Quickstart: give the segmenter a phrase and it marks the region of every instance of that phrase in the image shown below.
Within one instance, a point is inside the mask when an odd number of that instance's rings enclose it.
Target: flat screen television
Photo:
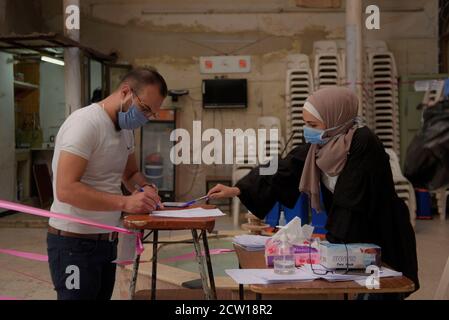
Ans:
[[[203,80],[202,87],[203,108],[209,109],[224,108],[247,108],[247,79],[209,79],[207,80]]]

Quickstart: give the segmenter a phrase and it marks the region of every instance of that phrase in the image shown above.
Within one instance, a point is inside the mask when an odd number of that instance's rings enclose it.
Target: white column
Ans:
[[[359,114],[362,114],[362,96],[363,66],[363,50],[362,27],[362,0],[346,0],[346,71],[348,86],[351,89],[356,93],[359,99]]]
[[[80,52],[79,48],[73,47],[75,48],[68,48],[64,49],[65,75],[65,89],[66,117],[75,110],[82,107],[81,90],[81,65]],[[78,42],[80,38],[80,29],[67,29],[66,22],[67,15],[66,10],[67,6],[74,5],[80,7],[79,0],[63,0],[63,14],[64,18],[63,21],[64,35]]]

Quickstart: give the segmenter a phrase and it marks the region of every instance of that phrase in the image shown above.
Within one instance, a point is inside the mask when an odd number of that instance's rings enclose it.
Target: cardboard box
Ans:
[[[291,252],[294,256],[295,260],[295,265],[298,266],[311,263],[318,264],[320,260],[319,248],[311,247],[308,241],[305,241],[302,243],[291,245]],[[271,239],[269,239],[266,244],[265,249],[265,259],[267,267],[273,267],[273,264],[275,256],[278,256],[280,241],[274,241]]]
[[[367,266],[372,265],[381,266],[381,248],[374,244],[364,244],[360,243],[344,244],[335,244],[327,242],[320,242],[320,260],[322,265],[327,268],[334,269],[345,269],[348,267],[351,269],[365,269]]]

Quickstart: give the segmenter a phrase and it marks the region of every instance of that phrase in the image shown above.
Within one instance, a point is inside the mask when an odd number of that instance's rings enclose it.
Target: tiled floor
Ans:
[[[416,229],[417,233],[418,251],[420,270],[421,289],[410,297],[410,299],[432,299],[440,278],[443,269],[449,254],[449,220],[442,222],[437,218],[430,221],[418,221]],[[52,286],[47,263],[30,261],[0,253],[0,296],[9,296],[26,299],[56,299]],[[28,228],[0,228],[0,248],[8,248],[44,254],[46,253],[46,229]],[[217,223],[217,229],[222,230],[232,229],[231,218],[223,217]],[[114,298],[118,298],[118,292],[114,292]]]

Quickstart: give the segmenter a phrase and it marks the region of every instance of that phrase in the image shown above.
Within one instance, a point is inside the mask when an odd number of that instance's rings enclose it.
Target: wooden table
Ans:
[[[286,295],[297,295],[302,294],[306,295],[321,294],[343,294],[346,300],[349,294],[376,293],[406,293],[413,292],[415,287],[413,282],[403,275],[402,277],[380,278],[380,289],[368,289],[367,287],[361,286],[354,281],[346,281],[332,282],[322,279],[318,279],[313,281],[303,282],[294,282],[270,284],[257,284],[249,285],[249,289],[256,293],[256,299],[261,299],[263,294]],[[246,269],[262,269],[267,268],[265,262],[264,251],[247,251],[240,246],[233,244],[239,261],[239,267]],[[239,291],[240,299],[243,299],[243,285],[239,285]]]
[[[143,240],[153,234],[153,241],[143,241],[145,243],[153,243],[152,262],[151,299],[155,300],[156,296],[157,262],[158,244],[189,243],[193,243],[196,257],[198,263],[201,280],[206,299],[216,299],[216,291],[207,237],[207,232],[212,232],[215,225],[215,218],[177,218],[157,217],[150,215],[127,215],[124,220],[124,224],[126,228],[140,231]],[[192,234],[192,241],[158,241],[158,232],[161,230],[191,230]],[[130,296],[133,300],[135,293],[135,289],[140,261],[140,255],[137,255],[134,262],[131,282],[130,287]],[[203,240],[204,255],[203,256],[199,239]],[[202,205],[203,208],[214,208],[214,206]],[[149,234],[144,235],[144,230],[151,230]],[[198,236],[198,229],[200,233]]]

